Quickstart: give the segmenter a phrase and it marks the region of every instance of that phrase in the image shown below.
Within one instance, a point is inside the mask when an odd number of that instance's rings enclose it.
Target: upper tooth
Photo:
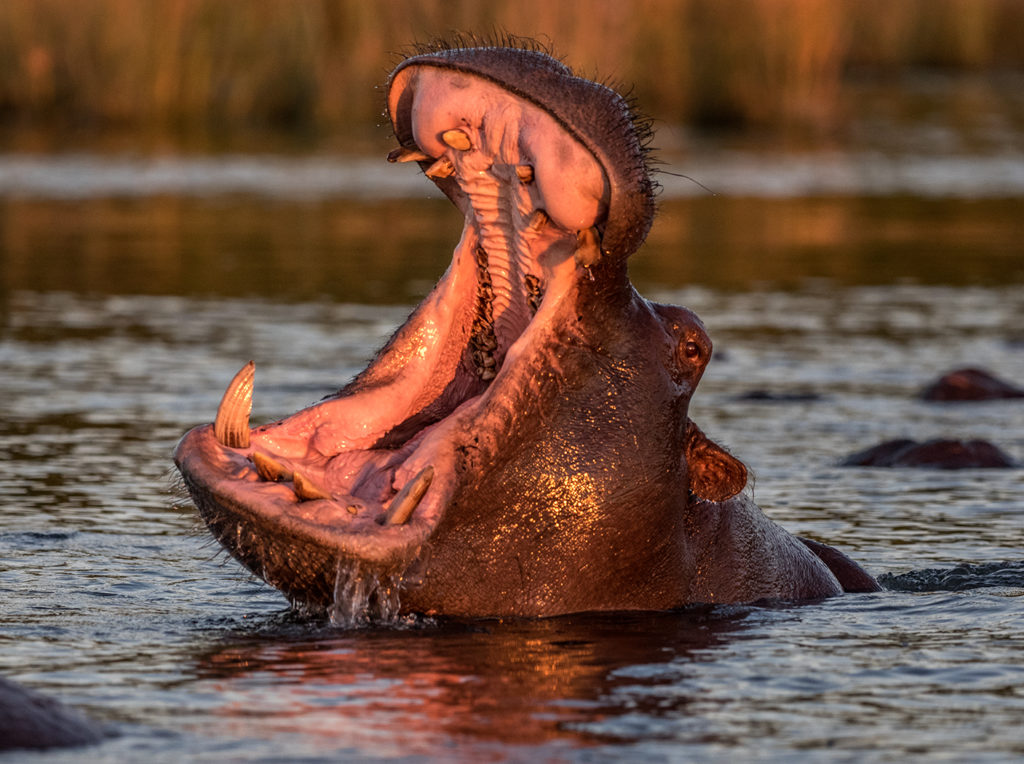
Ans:
[[[532,166],[528,164],[525,164],[516,166],[516,172],[517,176],[521,182],[526,184],[531,183],[534,179],[534,170]]]
[[[591,227],[586,229],[579,231],[577,235],[577,248],[575,252],[575,259],[576,263],[588,268],[597,263],[601,257],[600,240],[600,236],[596,228]]]
[[[412,148],[401,146],[388,153],[387,160],[392,163],[397,162],[424,161],[433,158],[416,148]]]
[[[227,388],[218,409],[214,425],[214,433],[216,438],[222,445],[233,448],[248,448],[250,443],[249,418],[251,413],[254,378],[254,361],[249,361],[235,376]]]
[[[429,167],[424,173],[431,178],[446,178],[452,175],[455,169],[451,161],[446,156],[442,156]]]
[[[549,221],[549,217],[543,209],[536,209],[531,215],[528,222],[528,226],[530,230],[537,231],[541,230]]]
[[[463,131],[459,129],[446,130],[442,135],[442,140],[450,147],[460,151],[468,151],[471,147],[471,142],[467,134]]]

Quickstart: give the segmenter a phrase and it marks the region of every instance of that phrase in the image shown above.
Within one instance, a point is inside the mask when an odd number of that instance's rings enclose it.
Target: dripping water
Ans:
[[[337,563],[333,602],[327,612],[332,625],[349,628],[395,623],[400,607],[399,589],[400,575],[392,573],[386,573],[357,561],[342,559]]]

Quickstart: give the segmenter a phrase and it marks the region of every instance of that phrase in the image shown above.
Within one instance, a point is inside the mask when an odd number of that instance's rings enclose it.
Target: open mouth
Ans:
[[[214,423],[189,431],[175,450],[175,460],[205,521],[224,546],[249,569],[299,602],[328,605],[335,596],[335,572],[344,561],[357,561],[389,576],[405,574],[446,511],[476,454],[500,451],[502,425],[545,370],[535,349],[554,342],[559,321],[575,311],[576,284],[607,268],[619,269],[646,234],[653,210],[653,189],[644,162],[644,131],[621,98],[608,88],[577,78],[552,58],[532,50],[485,48],[430,51],[405,59],[388,82],[388,109],[399,145],[387,158],[393,162],[415,161],[464,213],[465,227],[448,272],[365,370],[337,393],[285,419],[250,429],[254,366],[248,363],[229,385]]]

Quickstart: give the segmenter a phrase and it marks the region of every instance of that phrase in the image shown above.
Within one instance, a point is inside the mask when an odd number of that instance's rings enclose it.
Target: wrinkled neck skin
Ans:
[[[433,290],[363,372],[339,392],[283,420],[250,429],[252,363],[229,386],[215,424],[192,429],[179,443],[174,459],[207,526],[233,556],[296,603],[316,609],[339,607],[355,591],[381,602],[379,610],[475,616],[544,616],[577,611],[670,608],[692,603],[821,597],[840,592],[840,584],[818,555],[770,521],[740,491],[747,480],[744,466],[706,438],[687,417],[688,405],[712,352],[702,322],[687,309],[650,303],[637,294],[627,278],[626,259],[644,239],[653,217],[653,188],[643,155],[642,134],[624,101],[610,90],[573,76],[563,65],[536,51],[485,47],[420,54],[402,62],[388,82],[388,108],[399,144],[389,161],[415,161],[461,210],[466,224],[449,268]]]
[[[496,380],[490,392],[465,411],[455,443],[455,470],[464,479],[426,548],[430,563],[420,585],[402,596],[412,610],[467,614],[500,605],[518,614],[548,615],[576,610],[649,608],[685,602],[685,580],[673,572],[692,567],[693,553],[680,525],[687,512],[684,453],[689,389],[672,381],[665,365],[675,343],[654,308],[634,292],[618,268],[594,278],[573,272],[562,299],[543,305],[524,345],[512,348],[514,372]]]

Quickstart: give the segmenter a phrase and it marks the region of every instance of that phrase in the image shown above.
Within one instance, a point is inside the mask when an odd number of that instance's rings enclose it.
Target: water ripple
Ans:
[[[923,569],[901,574],[883,574],[878,581],[887,589],[895,591],[920,592],[946,591],[955,592],[988,587],[1001,587],[1024,590],[1024,561],[1009,561],[978,564],[963,564],[947,569]]]

